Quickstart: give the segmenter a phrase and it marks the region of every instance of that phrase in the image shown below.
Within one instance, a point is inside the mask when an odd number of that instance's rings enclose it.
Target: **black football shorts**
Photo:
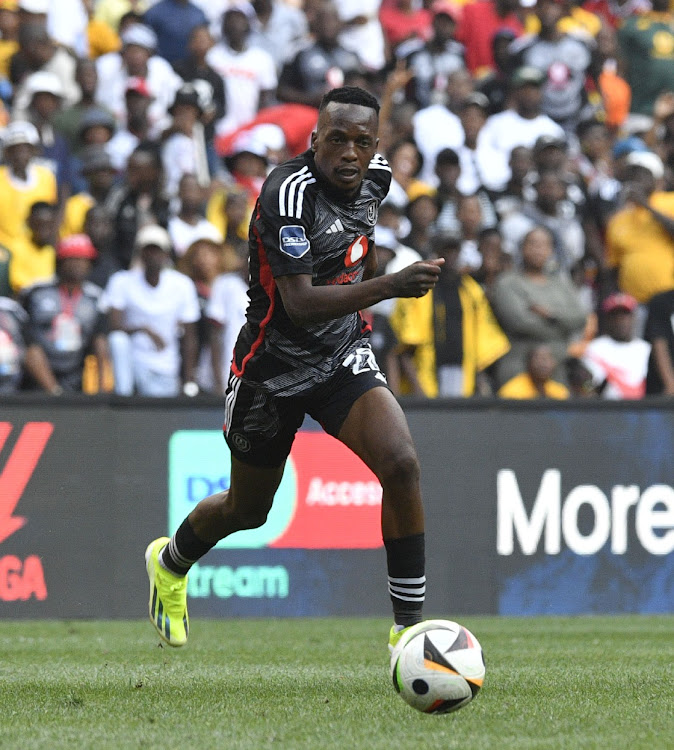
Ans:
[[[262,384],[248,384],[231,371],[225,396],[225,418],[223,433],[233,456],[244,463],[264,467],[279,467],[288,457],[296,433],[307,413],[320,424],[328,434],[336,438],[356,399],[374,387],[388,387],[369,345],[358,347],[327,380],[298,393],[285,395],[281,393],[270,394]]]

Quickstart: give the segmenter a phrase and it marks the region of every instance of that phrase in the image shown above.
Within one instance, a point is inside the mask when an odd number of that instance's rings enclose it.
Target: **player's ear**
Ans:
[[[315,154],[316,148],[317,131],[313,131],[311,134],[311,149]]]

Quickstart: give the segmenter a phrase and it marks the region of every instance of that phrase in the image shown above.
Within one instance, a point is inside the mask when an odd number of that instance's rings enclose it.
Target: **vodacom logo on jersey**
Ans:
[[[13,554],[2,555],[1,546],[11,536],[18,531],[27,523],[27,519],[13,513],[36,467],[54,428],[51,423],[30,422],[23,427],[0,472],[0,601],[24,601],[34,597],[39,600],[47,599],[47,591],[42,563],[38,555],[29,555],[24,560]],[[0,456],[12,431],[12,424],[0,421]]]
[[[344,263],[347,268],[352,267],[364,259],[367,254],[369,247],[367,236],[359,235],[347,249]]]

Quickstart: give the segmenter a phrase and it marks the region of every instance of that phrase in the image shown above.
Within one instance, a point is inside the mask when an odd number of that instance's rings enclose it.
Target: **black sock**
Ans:
[[[392,603],[395,623],[405,627],[416,624],[422,620],[422,610],[425,597],[426,580],[425,575],[425,535],[421,533],[396,539],[384,541],[387,555],[388,579],[389,591]]]
[[[196,536],[188,519],[186,518],[159,555],[160,565],[178,575],[186,575],[193,564],[210,550],[214,545],[203,541]]]

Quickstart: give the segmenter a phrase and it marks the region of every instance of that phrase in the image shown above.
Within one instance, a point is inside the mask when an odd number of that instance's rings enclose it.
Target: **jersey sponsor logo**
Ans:
[[[304,256],[310,248],[310,243],[306,236],[304,227],[297,225],[285,225],[279,231],[279,246],[281,251],[288,256],[298,259]]]
[[[347,249],[344,263],[347,268],[352,267],[363,260],[367,254],[368,250],[368,240],[364,235],[360,235]]]
[[[357,279],[360,272],[359,268],[352,271],[347,272],[343,272],[335,278],[331,279],[326,282],[327,285],[335,285],[348,284],[353,282]]]
[[[367,209],[366,219],[368,223],[372,226],[376,225],[378,216],[378,208],[377,201],[371,201]]]

